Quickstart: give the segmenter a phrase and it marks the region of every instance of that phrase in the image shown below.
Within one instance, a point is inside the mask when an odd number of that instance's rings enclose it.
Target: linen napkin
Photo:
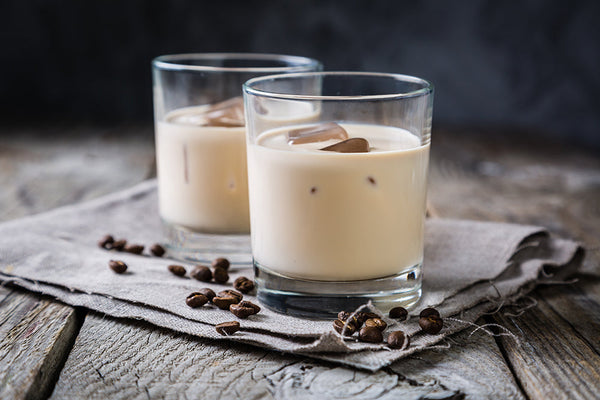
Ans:
[[[130,242],[150,245],[161,240],[161,230],[157,207],[156,180],[149,180],[129,189],[81,204],[64,207],[45,213],[0,224],[0,280],[36,292],[52,296],[70,305],[85,307],[114,317],[141,319],[159,326],[197,336],[225,341],[236,341],[280,351],[309,356],[359,368],[375,371],[399,359],[438,343],[447,336],[469,327],[482,315],[500,305],[512,302],[547,280],[560,281],[577,270],[583,258],[583,249],[576,242],[552,237],[541,227],[459,220],[429,219],[426,224],[423,296],[414,313],[427,306],[435,306],[445,319],[444,329],[436,336],[420,332],[417,316],[401,322],[385,318],[389,325],[388,331],[401,330],[411,336],[411,345],[405,350],[390,349],[384,344],[359,343],[355,338],[343,338],[332,329],[332,321],[303,319],[276,313],[264,308],[260,313],[241,321],[242,330],[231,336],[220,336],[213,325],[237,319],[230,312],[207,306],[196,309],[189,308],[184,301],[188,294],[204,286],[219,291],[231,286],[200,282],[172,275],[166,268],[174,260],[105,250],[98,247],[97,241],[107,233]],[[229,258],[234,263],[230,269],[230,283],[239,276],[253,277],[249,235],[205,235],[207,251],[199,255],[209,260],[218,256]],[[106,266],[111,259],[122,259],[129,267],[127,274],[117,275]],[[255,296],[245,295],[246,299],[256,302]]]

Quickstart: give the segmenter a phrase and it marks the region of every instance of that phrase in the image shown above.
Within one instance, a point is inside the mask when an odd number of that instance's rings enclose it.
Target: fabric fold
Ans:
[[[148,246],[160,240],[161,230],[157,207],[156,182],[152,180],[123,191],[81,204],[64,207],[45,213],[0,224],[0,281],[51,296],[67,304],[83,307],[115,317],[142,320],[157,326],[211,339],[238,341],[275,350],[299,354],[374,371],[408,355],[438,343],[447,336],[468,327],[486,312],[515,300],[545,281],[561,280],[575,272],[582,262],[583,250],[573,241],[555,238],[542,228],[533,226],[459,220],[429,219],[426,224],[423,297],[415,312],[426,306],[436,306],[444,317],[454,316],[437,336],[421,333],[415,315],[402,324],[388,319],[390,330],[400,329],[411,335],[411,346],[405,350],[391,350],[384,345],[363,343],[345,338],[332,331],[331,321],[308,320],[275,313],[267,309],[241,322],[243,330],[228,338],[215,333],[214,325],[236,318],[228,312],[208,307],[193,309],[187,307],[184,300],[189,293],[201,287],[210,287],[218,292],[229,286],[200,282],[171,275],[166,268],[173,260],[107,251],[96,246],[98,239],[108,233]],[[230,282],[239,276],[252,277],[250,241],[247,235],[206,235],[207,251],[205,256],[208,261],[216,255],[234,259],[236,263],[231,267]],[[128,274],[116,275],[107,267],[108,261],[117,258],[130,265]],[[256,301],[255,296],[245,296],[251,301]]]

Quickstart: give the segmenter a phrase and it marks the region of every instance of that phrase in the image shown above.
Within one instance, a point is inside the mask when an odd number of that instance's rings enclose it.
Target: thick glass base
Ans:
[[[163,220],[162,225],[163,236],[165,241],[164,245],[167,251],[169,257],[190,262],[194,262],[209,263],[217,257],[227,257],[232,264],[250,264],[252,259],[251,253],[250,238],[248,234],[229,234],[201,233],[193,231],[181,226],[172,224]]]
[[[369,280],[333,282],[308,280],[286,277],[254,262],[255,281],[257,286],[257,297],[262,304],[274,311],[304,318],[334,318],[341,310],[352,311],[369,301],[381,311],[386,312],[393,307],[400,306],[407,308],[414,306],[419,300],[421,296],[421,264],[413,266],[396,275]]]

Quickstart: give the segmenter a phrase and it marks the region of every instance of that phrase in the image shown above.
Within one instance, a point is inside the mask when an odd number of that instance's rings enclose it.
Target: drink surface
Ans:
[[[222,233],[249,233],[249,216],[245,132],[245,127],[207,126],[194,125],[204,114],[205,106],[177,109],[167,115],[164,122],[157,122],[156,134],[157,170],[159,194],[159,207],[161,218],[170,223],[179,225],[194,231]]]
[[[368,153],[342,153],[318,150],[340,141],[336,139],[311,143],[289,144],[288,132],[298,127],[271,130],[261,134],[248,150],[253,257],[264,267],[291,277],[331,281],[369,279],[395,275],[422,262],[427,168],[430,144],[422,144],[418,137],[403,129],[376,125],[340,123],[350,138],[367,138],[371,148]]]

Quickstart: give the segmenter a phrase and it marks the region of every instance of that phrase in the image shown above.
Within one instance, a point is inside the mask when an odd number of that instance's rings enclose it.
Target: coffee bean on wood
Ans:
[[[229,321],[231,322],[227,322],[221,323],[215,326],[216,331],[220,334],[226,336],[232,335],[236,332],[240,330],[240,323],[236,321]]]
[[[124,273],[127,269],[128,268],[126,264],[122,261],[116,260],[110,260],[109,262],[109,266],[115,273],[120,274]]]

